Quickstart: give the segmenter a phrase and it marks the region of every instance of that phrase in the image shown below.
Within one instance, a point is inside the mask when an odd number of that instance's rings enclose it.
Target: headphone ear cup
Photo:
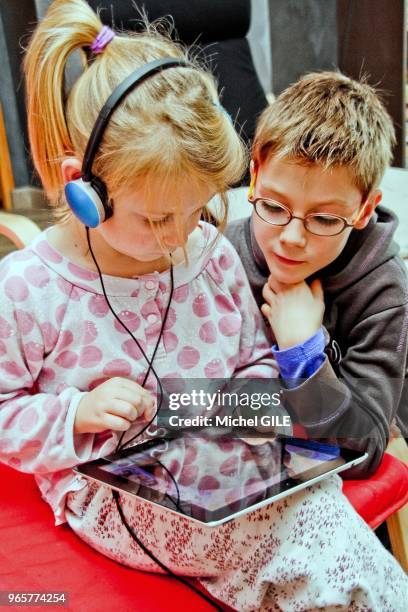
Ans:
[[[93,176],[91,180],[91,185],[98,195],[103,207],[104,211],[104,217],[103,221],[105,221],[113,215],[113,211],[112,206],[110,202],[107,189],[105,184],[99,177]]]
[[[92,177],[91,182],[85,181],[81,178],[68,182],[65,186],[65,195],[69,206],[76,217],[87,227],[94,228],[102,223],[113,214],[111,206],[109,205],[106,187],[102,181],[96,177]]]

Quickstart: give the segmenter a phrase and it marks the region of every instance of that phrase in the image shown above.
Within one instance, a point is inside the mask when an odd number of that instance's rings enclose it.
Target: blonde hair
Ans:
[[[290,86],[279,95],[274,103],[263,112],[258,123],[253,146],[253,156],[255,163],[262,163],[267,157],[292,158],[294,161],[307,164],[318,163],[326,167],[341,165],[349,168],[356,185],[365,197],[379,184],[387,166],[392,162],[392,148],[395,143],[395,134],[392,121],[379,97],[377,91],[363,80],[359,82],[337,72],[309,73]]]
[[[90,134],[99,112],[113,90],[132,72],[145,63],[167,56],[189,60],[191,67],[171,68],[147,80],[128,95],[111,117],[93,164],[93,172],[105,182],[111,197],[125,186],[133,187],[141,177],[158,176],[176,183],[188,173],[201,185],[208,184],[221,194],[224,202],[224,221],[226,216],[226,190],[242,176],[246,162],[245,149],[233,126],[219,107],[216,85],[211,74],[196,63],[181,46],[172,41],[161,25],[145,23],[145,32],[117,34],[100,55],[95,56],[89,65],[84,49],[88,49],[103,26],[97,14],[82,0],[54,0],[44,19],[36,28],[29,44],[24,62],[27,90],[28,128],[33,159],[50,203],[66,214],[67,206],[63,197],[63,178],[60,164],[64,157],[74,155],[82,158]],[[65,103],[63,92],[65,68],[71,53],[77,50],[82,54],[84,70],[73,86]]]

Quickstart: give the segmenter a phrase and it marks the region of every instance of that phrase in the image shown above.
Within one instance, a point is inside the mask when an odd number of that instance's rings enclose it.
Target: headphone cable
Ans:
[[[121,450],[136,438],[140,436],[152,423],[155,419],[160,409],[163,396],[163,389],[160,379],[153,366],[153,362],[162,336],[167,319],[170,306],[174,290],[174,280],[173,265],[170,266],[170,274],[171,286],[169,298],[161,327],[151,360],[147,356],[144,350],[138,340],[126,325],[120,318],[113,308],[107,295],[102,273],[93,251],[90,238],[89,227],[86,227],[86,232],[88,247],[92,258],[98,272],[100,282],[105,300],[111,312],[120,325],[121,325],[134,341],[140,350],[148,365],[148,369],[145,375],[141,386],[144,387],[151,370],[156,379],[159,389],[160,399],[155,413],[148,423],[133,437],[121,445],[125,432],[122,432],[117,445],[116,452]]]
[[[171,288],[168,302],[159,335],[151,360],[150,361],[140,344],[133,334],[123,322],[113,308],[108,298],[105,287],[102,273],[93,251],[90,238],[89,227],[86,227],[86,233],[89,250],[94,263],[97,269],[103,293],[107,304],[114,317],[119,323],[129,334],[136,343],[149,366],[143,381],[142,386],[144,386],[151,370],[156,378],[160,391],[160,401],[153,417],[141,431],[129,440],[123,446],[119,446],[125,432],[122,432],[116,451],[121,450],[132,441],[143,433],[150,425],[154,420],[160,409],[163,397],[163,390],[160,379],[153,366],[153,361],[159,345],[167,318],[174,290],[174,283],[173,264],[171,263],[170,270]],[[124,514],[120,501],[120,497],[118,491],[111,489],[113,497],[116,503],[117,509],[122,522],[129,534],[142,550],[148,556],[165,572],[186,586],[210,604],[216,610],[223,612],[223,608],[185,579],[172,571],[153,554],[139,538],[129,524]],[[176,486],[178,495],[178,504],[180,499],[178,486],[173,476],[167,468],[163,465],[166,471],[170,476]]]
[[[129,334],[136,343],[146,360],[149,366],[142,383],[143,389],[151,369],[159,385],[160,393],[160,399],[155,413],[151,420],[134,436],[121,445],[121,441],[125,432],[122,432],[115,451],[116,453],[123,449],[142,434],[150,425],[154,420],[160,409],[163,397],[163,390],[160,379],[153,367],[153,361],[157,351],[167,318],[171,302],[174,289],[174,283],[173,266],[172,264],[170,270],[171,286],[169,299],[158,338],[153,353],[152,358],[149,360],[143,349],[138,341],[116,313],[111,304],[108,298],[101,271],[93,251],[90,239],[89,229],[87,226],[87,240],[89,249],[93,260],[98,271],[99,278],[104,296],[107,304],[110,310],[116,319]],[[178,501],[175,503],[169,495],[168,497],[179,510],[180,496],[178,485],[173,476],[166,466],[158,462],[168,474],[171,480],[174,482],[177,492]]]
[[[158,559],[155,556],[143,543],[138,537],[127,521],[126,517],[124,516],[123,509],[120,503],[118,490],[112,490],[112,494],[115,500],[119,514],[125,527],[130,535],[143,551],[148,556],[164,571],[169,575],[177,580],[189,588],[210,604],[215,609],[219,612],[223,612],[224,609],[208,596],[192,584],[186,579],[174,572]]]

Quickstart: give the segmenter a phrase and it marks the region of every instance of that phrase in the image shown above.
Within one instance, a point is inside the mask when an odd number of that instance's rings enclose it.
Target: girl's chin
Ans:
[[[161,260],[164,256],[163,252],[159,251],[149,252],[135,252],[131,250],[122,249],[117,246],[112,247],[121,255],[133,259],[133,260],[145,263],[154,262],[158,260]]]
[[[146,263],[153,262],[160,260],[162,260],[164,256],[165,257],[163,253],[159,252],[161,253],[143,254],[128,254],[128,256],[140,262]]]

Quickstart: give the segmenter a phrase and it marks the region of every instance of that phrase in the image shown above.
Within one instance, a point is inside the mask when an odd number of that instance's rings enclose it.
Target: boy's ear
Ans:
[[[61,168],[64,184],[68,183],[70,181],[75,180],[81,177],[82,162],[78,158],[74,157],[68,157],[63,160],[61,164]]]
[[[363,208],[361,216],[354,226],[355,229],[364,229],[367,225],[373,214],[376,208],[382,199],[382,193],[380,189],[376,189],[370,193],[363,205]]]

